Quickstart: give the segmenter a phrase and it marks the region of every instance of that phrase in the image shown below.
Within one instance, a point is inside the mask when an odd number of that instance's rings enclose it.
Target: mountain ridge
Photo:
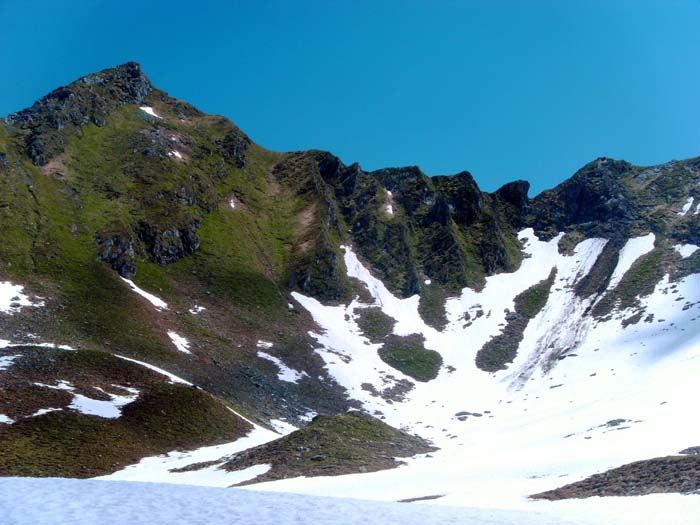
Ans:
[[[249,427],[269,438],[307,424],[316,414],[334,416],[356,408],[435,441],[439,449],[463,436],[450,425],[491,419],[494,398],[479,394],[488,410],[457,406],[446,422],[426,426],[402,413],[431,387],[458,376],[492,393],[492,381],[526,392],[528,380],[547,381],[590,343],[587,334],[610,324],[621,334],[658,325],[670,331],[677,329],[657,312],[662,296],[678,294],[677,315],[690,315],[699,304],[691,290],[700,262],[700,157],[645,168],[603,157],[588,163],[563,183],[530,199],[528,182],[516,179],[493,192],[483,192],[469,171],[430,177],[414,166],[366,171],[322,150],[276,153],[259,146],[227,118],[204,113],[154,87],[138,65],[132,62],[81,78],[48,94],[31,107],[4,118],[0,127],[0,174],[6,191],[0,197],[0,297],[0,360],[1,389],[24,392],[0,403],[0,413],[13,422],[0,425],[0,437],[9,445],[0,457],[1,473],[38,475],[108,473],[125,465],[57,466],[50,456],[51,442],[41,437],[67,427],[65,442],[81,446],[80,463],[99,453],[102,416],[78,411],[82,399],[118,404],[133,389],[148,402],[149,417],[130,419],[131,404],[110,409],[120,430],[109,450],[118,450],[135,438],[145,455],[167,452],[177,447],[221,444]],[[165,391],[182,400],[179,418],[196,409],[218,414],[226,408],[236,411],[217,426],[205,421],[184,440],[174,439],[170,424],[155,432],[151,425],[170,409]],[[144,366],[175,374],[143,378]],[[560,313],[553,297],[571,311]],[[356,362],[370,363],[357,375]]]

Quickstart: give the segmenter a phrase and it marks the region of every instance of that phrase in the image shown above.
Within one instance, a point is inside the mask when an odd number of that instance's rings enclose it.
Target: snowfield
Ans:
[[[639,498],[618,498],[614,509],[591,505],[589,500],[557,503],[550,509],[539,508],[527,511],[439,506],[414,503],[378,502],[339,498],[327,498],[289,494],[264,493],[253,490],[228,489],[164,484],[46,478],[2,478],[0,482],[0,512],[6,525],[122,525],[169,525],[174,523],[231,524],[252,525],[267,524],[364,525],[368,523],[412,525],[438,525],[449,524],[472,525],[582,525],[596,523],[623,525],[632,523],[675,524],[691,523],[686,517],[700,515],[700,498],[662,495]],[[663,515],[657,511],[664,507]]]
[[[445,524],[478,525],[488,524],[511,525],[536,525],[583,524],[588,522],[565,520],[541,514],[525,514],[520,512],[476,509],[462,509],[402,503],[383,503],[337,498],[325,498],[302,496],[295,494],[274,494],[244,490],[170,485],[63,479],[5,478],[0,480],[0,514],[7,525],[116,524],[151,525],[181,523],[232,524],[252,525],[265,524],[321,524],[350,525],[372,523],[412,525]]]

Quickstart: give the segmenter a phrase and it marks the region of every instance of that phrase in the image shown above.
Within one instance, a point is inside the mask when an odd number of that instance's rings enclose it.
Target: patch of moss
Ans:
[[[508,364],[516,358],[518,348],[523,338],[525,330],[530,320],[540,312],[548,300],[550,291],[556,277],[556,269],[553,269],[548,278],[537,283],[514,298],[515,311],[507,321],[506,325],[501,334],[494,337],[485,344],[477,353],[475,360],[477,367],[488,372],[494,372],[506,369]]]
[[[514,298],[515,311],[528,319],[534,318],[542,309],[545,305],[549,297],[550,290],[556,276],[556,269],[552,269],[548,278],[532,286]]]
[[[387,336],[385,343],[378,351],[381,359],[392,367],[421,382],[426,382],[437,377],[442,363],[442,358],[439,353],[433,350],[424,349],[424,336],[417,334],[405,336],[392,335]]]
[[[423,320],[430,326],[440,331],[446,327],[448,321],[445,306],[447,295],[442,287],[436,284],[432,283],[429,285],[424,285],[421,289],[418,311]]]
[[[356,309],[356,323],[362,331],[364,335],[368,337],[374,343],[380,342],[392,333],[396,320],[386,314],[379,307],[372,307],[368,308]]]
[[[617,307],[621,309],[629,308],[637,304],[639,297],[643,297],[652,293],[656,285],[667,271],[667,256],[662,248],[657,247],[638,259],[625,274],[615,288],[607,292],[594,308],[592,314],[599,317],[607,315]]]

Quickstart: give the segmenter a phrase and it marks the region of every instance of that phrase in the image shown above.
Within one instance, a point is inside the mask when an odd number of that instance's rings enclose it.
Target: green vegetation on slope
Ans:
[[[276,480],[300,476],[337,475],[361,472],[370,472],[396,467],[403,464],[393,458],[407,457],[434,450],[427,442],[418,437],[407,434],[363,413],[351,412],[340,416],[317,416],[309,425],[278,440],[247,450],[232,457],[222,468],[232,471],[243,469],[256,464],[272,464],[271,470],[248,483]],[[199,467],[194,465],[188,469]]]
[[[700,456],[694,455],[687,456],[669,456],[639,461],[618,467],[571,484],[552,490],[533,495],[534,499],[556,500],[578,498],[616,496],[637,496],[658,493],[697,493],[700,489]]]
[[[442,363],[442,358],[439,353],[433,350],[424,349],[424,336],[417,334],[413,334],[406,336],[399,336],[391,334],[386,339],[383,346],[378,350],[380,358],[389,365],[407,375],[421,382],[426,382],[437,377]]]
[[[0,425],[0,476],[49,476],[88,477],[111,473],[148,455],[234,440],[250,430],[250,425],[234,414],[223,404],[204,391],[188,386],[165,383],[163,377],[140,366],[99,351],[65,351],[28,347],[22,350],[22,357],[12,364],[10,375],[6,370],[0,378],[0,388],[11,393],[31,389],[31,396],[2,398],[0,409],[18,419],[13,425]],[[120,418],[111,419],[77,412],[66,407],[73,397],[70,393],[39,386],[34,383],[54,385],[59,381],[68,381],[76,392],[94,399],[108,400],[107,392],[124,394],[123,385],[140,391],[137,399],[123,407]],[[32,417],[38,408],[55,408],[59,410]]]
[[[388,335],[392,333],[396,320],[386,314],[378,307],[370,307],[356,310],[356,323],[362,331],[365,336],[375,343],[382,342]]]
[[[476,353],[476,366],[487,372],[494,372],[505,369],[515,358],[525,330],[530,320],[536,316],[545,306],[556,275],[556,269],[553,269],[548,278],[537,283],[514,298],[515,313],[507,317],[507,324],[501,333],[490,340]]]

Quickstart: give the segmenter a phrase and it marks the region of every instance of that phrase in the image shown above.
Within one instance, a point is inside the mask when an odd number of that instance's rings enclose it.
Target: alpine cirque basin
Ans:
[[[81,78],[0,122],[0,474],[7,476],[106,478],[228,487],[241,482],[252,489],[385,500],[426,500],[440,504],[544,511],[558,509],[595,517],[613,498],[552,503],[553,499],[697,492],[700,488],[700,420],[695,416],[696,383],[700,373],[700,158],[644,167],[606,158],[595,159],[562,184],[531,199],[526,181],[515,181],[490,194],[481,191],[469,173],[429,177],[415,166],[367,172],[323,151],[275,153],[258,146],[226,118],[205,114],[155,88],[136,63],[130,63]],[[697,496],[657,495],[638,497],[640,510],[697,505]]]

